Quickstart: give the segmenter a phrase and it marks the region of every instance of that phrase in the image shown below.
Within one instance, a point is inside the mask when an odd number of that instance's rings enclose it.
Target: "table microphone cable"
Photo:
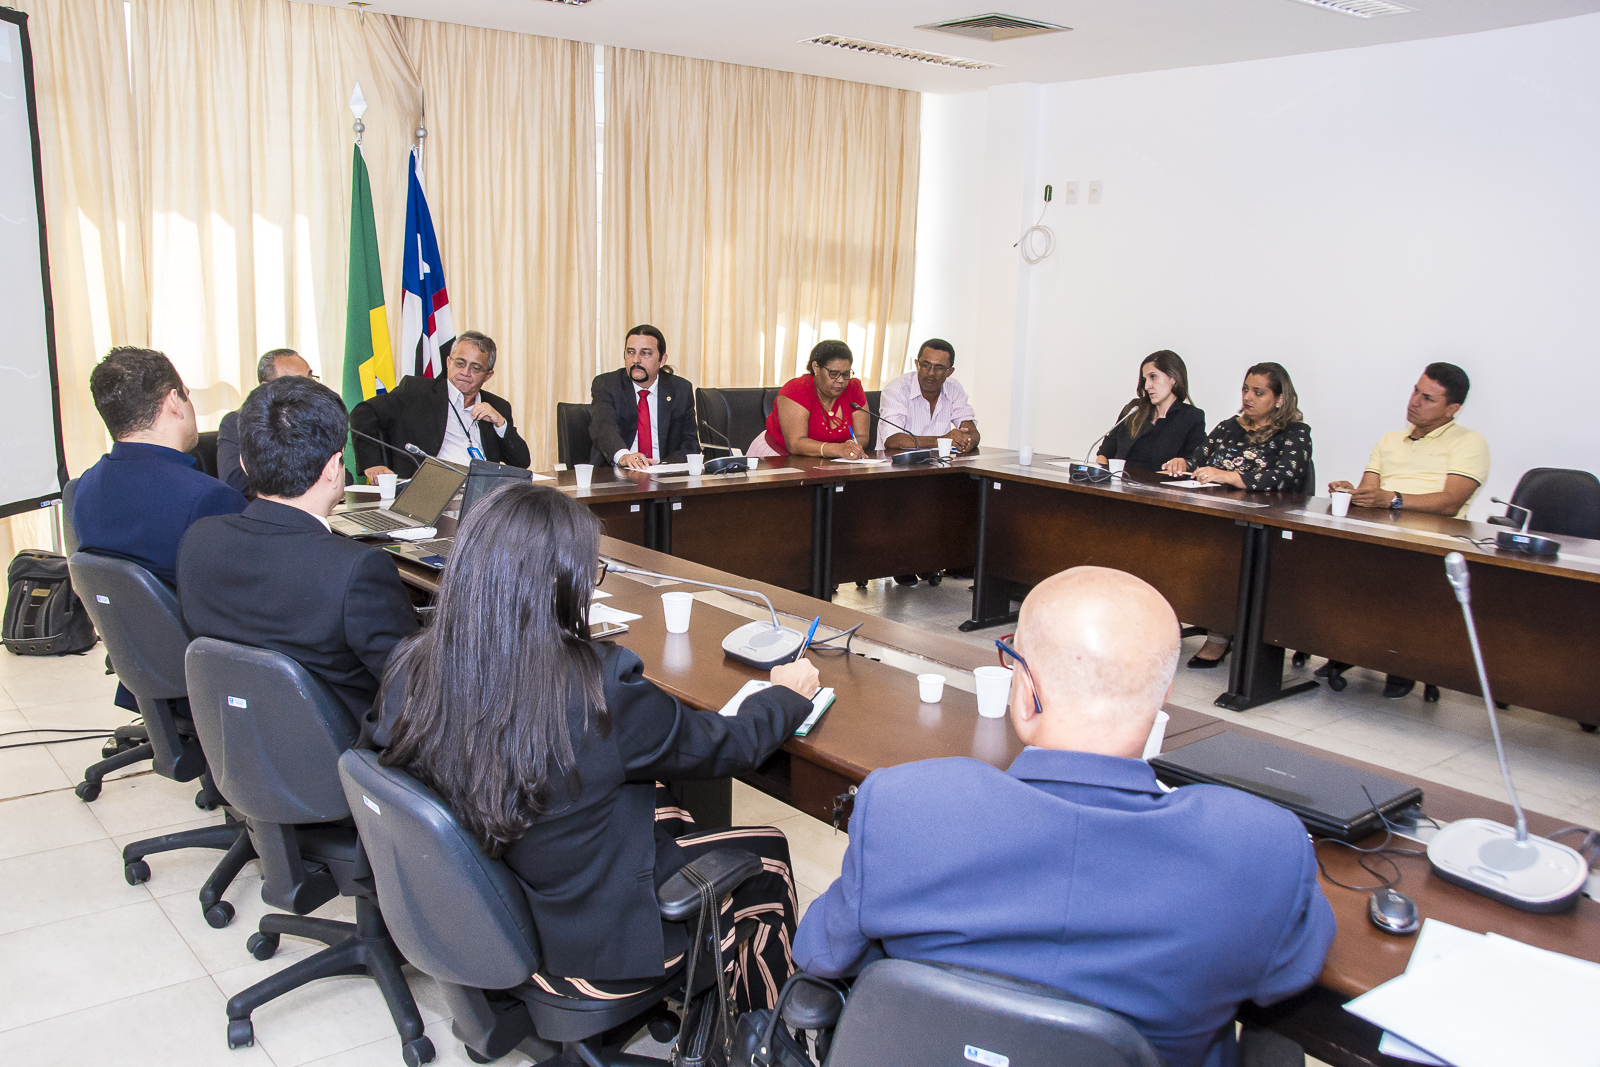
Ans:
[[[1377,815],[1384,827],[1385,835],[1383,842],[1376,846],[1365,848],[1332,838],[1313,838],[1314,853],[1318,845],[1329,844],[1347,849],[1358,854],[1357,864],[1380,881],[1380,885],[1360,886],[1342,882],[1329,873],[1323,863],[1320,853],[1316,855],[1319,872],[1325,880],[1338,887],[1360,892],[1369,892],[1396,887],[1402,880],[1402,871],[1393,856],[1426,857],[1426,851],[1393,846],[1395,827],[1377,806],[1369,791],[1363,786],[1373,813]],[[1370,866],[1374,861],[1386,864],[1393,871],[1392,876]],[[1439,823],[1429,817],[1423,816],[1437,828]]]
[[[0,751],[13,749],[66,743],[76,741],[111,738],[115,734],[111,731],[90,728],[74,729],[40,728],[30,728],[0,733],[0,738],[29,734],[63,734],[72,735],[41,740],[13,743],[0,745]]]

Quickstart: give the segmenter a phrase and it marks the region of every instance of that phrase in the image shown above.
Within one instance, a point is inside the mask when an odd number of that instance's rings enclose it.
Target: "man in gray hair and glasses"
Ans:
[[[249,498],[254,496],[247,476],[240,463],[240,447],[237,410],[223,416],[218,429],[216,462],[218,478]],[[293,349],[280,348],[266,351],[258,360],[256,373],[259,385],[279,377],[292,376],[318,378],[307,361]]]

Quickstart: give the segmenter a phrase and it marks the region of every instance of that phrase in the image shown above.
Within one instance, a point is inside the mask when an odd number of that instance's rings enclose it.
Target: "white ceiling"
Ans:
[[[1461,34],[1600,12],[1600,0],[1396,0],[1417,11],[1365,20],[1289,0],[594,0],[581,6],[532,0],[375,0],[369,10],[410,17],[435,19],[932,92],[962,92],[1015,82],[1050,82],[1265,58]],[[993,11],[1070,26],[1073,32],[992,43],[916,29],[916,25],[987,13]],[[1001,64],[995,69],[968,71],[799,43],[822,34],[833,34]],[[341,7],[344,0],[313,0]]]

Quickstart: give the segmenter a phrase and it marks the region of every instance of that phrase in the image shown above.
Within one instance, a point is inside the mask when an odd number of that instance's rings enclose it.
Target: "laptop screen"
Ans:
[[[422,464],[404,490],[396,499],[390,510],[426,525],[433,525],[464,481],[462,473],[432,459],[427,459]]]

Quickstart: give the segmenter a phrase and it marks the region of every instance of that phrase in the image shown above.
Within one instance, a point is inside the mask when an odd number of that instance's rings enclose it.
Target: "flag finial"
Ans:
[[[361,144],[363,132],[365,128],[362,120],[367,104],[358,81],[354,85],[353,91],[349,101],[349,107],[355,118],[354,129],[357,145]]]

